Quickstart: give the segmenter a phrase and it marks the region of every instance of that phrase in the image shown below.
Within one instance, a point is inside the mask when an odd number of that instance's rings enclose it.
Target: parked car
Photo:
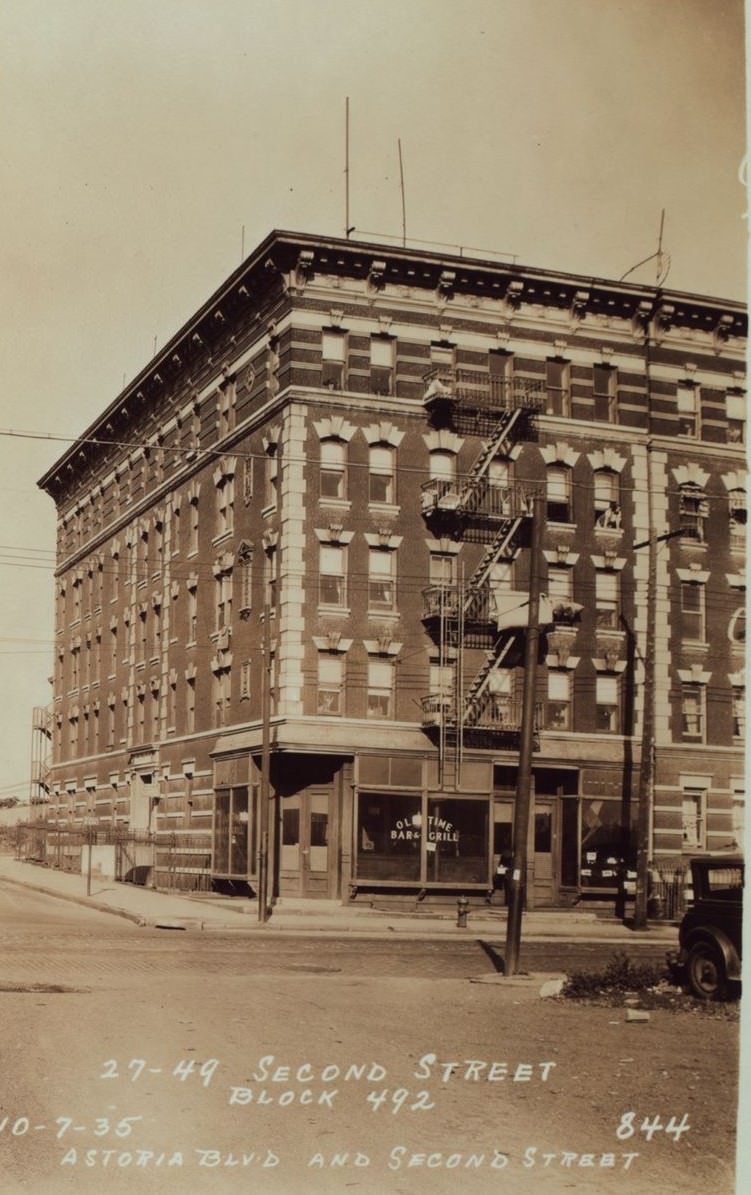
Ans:
[[[691,859],[690,864],[694,900],[680,922],[678,963],[692,992],[702,999],[724,999],[740,984],[741,978],[744,863],[743,858],[732,856],[704,856]]]

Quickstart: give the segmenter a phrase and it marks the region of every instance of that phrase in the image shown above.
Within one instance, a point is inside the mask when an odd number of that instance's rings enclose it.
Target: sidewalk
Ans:
[[[465,928],[456,927],[456,913],[449,908],[410,912],[344,906],[332,901],[306,901],[284,898],[276,904],[268,921],[259,922],[257,901],[240,898],[226,898],[204,894],[180,895],[93,877],[89,897],[86,876],[63,872],[7,856],[0,856],[0,880],[123,917],[143,927],[224,932],[239,931],[274,936],[331,934],[368,939],[398,937],[402,939],[486,938],[505,939],[507,911],[503,908],[471,907]],[[524,912],[523,937],[540,941],[580,940],[624,945],[628,943],[665,943],[666,949],[677,941],[677,926],[653,922],[645,931],[633,931],[614,917],[578,909]]]

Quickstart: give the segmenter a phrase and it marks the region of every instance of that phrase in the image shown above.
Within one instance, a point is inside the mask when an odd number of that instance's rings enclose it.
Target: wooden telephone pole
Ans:
[[[544,496],[538,493],[533,501],[532,540],[530,554],[529,601],[525,651],[525,662],[520,750],[513,827],[513,854],[508,896],[507,933],[504,960],[504,975],[509,976],[517,973],[521,939],[522,912],[525,900],[528,841],[532,808],[531,790],[532,782],[532,756],[534,743],[536,688],[539,636],[539,615],[541,584],[541,567],[544,515]]]

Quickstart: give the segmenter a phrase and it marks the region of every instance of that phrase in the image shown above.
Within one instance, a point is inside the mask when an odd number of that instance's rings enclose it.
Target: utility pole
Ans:
[[[633,929],[644,929],[647,925],[648,882],[650,834],[654,791],[655,719],[655,656],[656,634],[657,541],[655,536],[652,515],[652,478],[651,445],[647,447],[648,512],[649,524],[647,594],[647,614],[644,659],[642,741],[638,793],[636,881]]]
[[[510,881],[508,888],[508,910],[506,943],[504,959],[504,975],[509,976],[517,973],[521,939],[522,912],[525,898],[528,842],[531,813],[532,762],[539,635],[539,613],[541,582],[541,566],[544,514],[544,499],[542,494],[536,494],[533,500],[532,537],[530,553],[529,602],[526,636],[520,750],[513,827],[513,854]]]
[[[652,446],[651,441],[647,443],[648,539],[634,545],[634,550],[648,547],[647,605],[645,643],[643,662],[643,707],[642,740],[638,793],[636,877],[633,928],[641,929],[647,928],[650,843],[653,812],[656,762],[655,754],[656,684],[657,607],[657,569],[659,544],[682,534],[682,528],[656,535],[653,517],[653,477]]]
[[[270,690],[271,668],[270,607],[267,601],[264,606],[263,657],[261,702],[262,738],[259,825],[258,868],[258,921],[264,924],[268,918],[269,828],[270,758]]]

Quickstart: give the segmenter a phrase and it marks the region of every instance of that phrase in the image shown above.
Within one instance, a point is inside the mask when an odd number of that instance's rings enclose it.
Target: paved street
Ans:
[[[441,941],[372,940],[366,946],[350,937],[282,936],[260,938],[242,932],[226,933],[140,928],[123,919],[0,882],[0,946],[2,950],[2,980],[20,983],[76,984],[94,988],[115,980],[125,987],[159,977],[236,976],[286,974],[325,974],[446,978],[463,978],[493,973],[499,969],[504,943],[499,937],[480,938],[469,929],[465,940],[454,937]],[[595,969],[612,957],[615,945],[581,941],[527,942],[522,946],[521,967],[536,971],[565,971],[588,967]],[[633,947],[639,959],[664,959],[665,947],[662,941],[652,944],[640,942]]]
[[[539,983],[468,982],[466,976],[494,975],[493,960],[477,941],[373,942],[146,929],[110,915],[0,885],[0,932],[2,936],[0,1152],[3,1194],[113,1193],[319,1195],[490,1195],[502,1188],[516,1195],[582,1190],[592,1195],[714,1192],[730,1195],[737,1024],[690,1014],[653,1013],[649,1023],[628,1024],[624,1008],[591,1008],[538,998]],[[603,960],[611,946],[532,943],[526,965],[556,970],[567,956]]]

